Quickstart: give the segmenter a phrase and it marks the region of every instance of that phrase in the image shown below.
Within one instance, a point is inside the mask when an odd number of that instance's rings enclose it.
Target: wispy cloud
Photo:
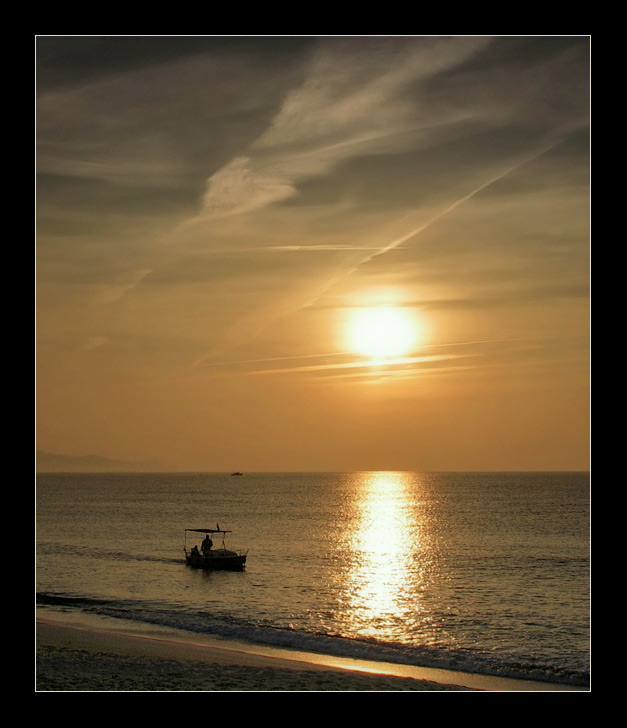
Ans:
[[[94,302],[98,304],[109,304],[120,299],[128,292],[134,289],[144,280],[149,276],[152,271],[151,269],[140,269],[138,270],[132,270],[122,274],[116,279],[106,284],[99,286],[95,295]]]
[[[324,173],[356,155],[388,153],[402,149],[407,142],[402,135],[434,124],[433,112],[425,109],[417,112],[413,98],[418,84],[466,59],[490,42],[484,38],[462,39],[425,39],[419,44],[402,40],[397,44],[345,40],[324,42],[311,63],[307,77],[300,87],[288,93],[277,115],[244,156],[236,157],[211,176],[203,202],[203,212],[212,216],[250,211],[295,196],[299,182]],[[446,119],[436,118],[439,124],[453,120],[452,116]]]

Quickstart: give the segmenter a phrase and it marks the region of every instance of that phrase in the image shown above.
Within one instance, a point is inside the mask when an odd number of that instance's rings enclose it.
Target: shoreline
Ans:
[[[36,692],[115,691],[161,692],[170,691],[352,692],[357,691],[395,692],[402,691],[451,692],[500,691],[581,691],[586,689],[439,670],[357,660],[202,638],[192,641],[189,636],[150,628],[128,628],[123,624],[77,622],[47,614],[36,616]]]

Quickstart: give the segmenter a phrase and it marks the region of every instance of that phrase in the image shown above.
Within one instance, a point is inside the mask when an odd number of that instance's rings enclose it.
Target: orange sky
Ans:
[[[130,461],[158,460],[170,470],[587,470],[589,455],[589,39],[585,37],[117,37],[37,37],[37,448],[67,455],[95,454]],[[375,360],[354,348],[352,320],[357,311],[376,308],[403,310],[415,330],[395,354]]]

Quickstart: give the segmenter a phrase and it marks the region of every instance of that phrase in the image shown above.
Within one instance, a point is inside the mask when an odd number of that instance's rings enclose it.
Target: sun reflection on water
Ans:
[[[402,641],[409,632],[422,631],[421,626],[430,621],[423,599],[423,594],[429,583],[433,562],[428,516],[422,507],[421,484],[413,473],[389,472],[363,473],[356,489],[353,507],[353,527],[344,547],[351,552],[351,565],[346,574],[343,586],[343,605],[348,619],[359,636]]]

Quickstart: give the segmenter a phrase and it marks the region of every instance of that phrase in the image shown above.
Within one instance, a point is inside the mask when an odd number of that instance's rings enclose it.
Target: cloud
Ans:
[[[326,173],[352,157],[398,151],[411,143],[404,135],[428,128],[434,123],[443,124],[458,118],[456,112],[444,119],[429,109],[417,109],[414,96],[417,84],[465,60],[489,42],[487,38],[450,39],[427,39],[397,41],[369,39],[328,41],[322,44],[310,65],[308,76],[300,86],[287,93],[276,116],[249,149],[247,155],[234,158],[211,176],[203,200],[203,213],[214,215],[245,212],[294,197],[300,182]]]
[[[152,269],[141,269],[137,270],[131,270],[123,274],[119,275],[117,279],[106,284],[99,286],[95,299],[96,303],[101,304],[110,304],[122,298],[125,294],[134,289],[151,274]]]
[[[209,178],[208,188],[203,201],[204,210],[210,214],[241,214],[289,198],[297,192],[287,175],[274,174],[262,165],[257,172],[253,162],[249,157],[237,157]]]
[[[109,338],[105,336],[95,336],[89,338],[84,343],[82,348],[88,351],[96,349],[105,346],[109,343]]]

